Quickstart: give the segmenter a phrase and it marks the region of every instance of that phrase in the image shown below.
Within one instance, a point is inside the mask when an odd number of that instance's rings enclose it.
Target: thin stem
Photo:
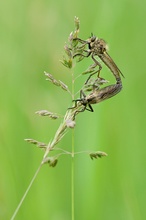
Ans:
[[[71,172],[71,195],[72,209],[72,220],[74,220],[74,211],[75,213],[74,204],[74,129],[72,132],[72,157]]]
[[[72,131],[72,155],[71,153],[72,157],[71,170],[71,202],[72,216],[72,220],[74,220],[75,211],[74,202],[74,154],[75,156],[74,151],[75,151],[74,146],[74,128]],[[74,100],[74,73],[72,73],[72,97]]]
[[[11,220],[14,220],[21,206],[29,191],[31,187],[39,172],[42,165],[42,163],[41,163],[38,168],[33,177],[28,187],[20,201],[12,217],[11,216]]]

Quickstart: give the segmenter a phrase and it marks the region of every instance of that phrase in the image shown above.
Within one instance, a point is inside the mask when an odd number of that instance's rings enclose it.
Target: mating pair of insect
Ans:
[[[123,75],[113,60],[107,52],[107,46],[106,42],[102,39],[98,39],[97,37],[92,35],[88,40],[83,40],[79,38],[77,38],[73,39],[77,41],[81,44],[78,48],[79,52],[81,48],[83,48],[82,53],[78,53],[74,54],[73,58],[80,56],[81,58],[88,57],[91,55],[91,57],[94,62],[91,66],[92,72],[87,79],[85,83],[88,86],[90,79],[93,75],[97,73],[97,78],[92,84],[93,88],[91,93],[87,95],[86,96],[82,89],[80,92],[80,98],[72,101],[74,101],[75,102],[75,106],[69,109],[71,109],[76,108],[78,104],[84,107],[80,110],[77,110],[74,114],[74,119],[77,114],[86,110],[93,112],[94,111],[91,105],[94,104],[98,103],[102,101],[110,98],[114,96],[121,91],[122,87],[122,83],[121,79],[120,74],[124,77]],[[100,85],[104,84],[105,80],[104,79],[100,77],[100,72],[102,68],[101,64],[96,60],[95,56],[98,56],[103,62],[110,70],[114,76],[116,80],[116,84],[110,85],[100,89]],[[84,49],[87,44],[88,48],[89,49]],[[97,70],[95,69],[98,65],[99,69]]]

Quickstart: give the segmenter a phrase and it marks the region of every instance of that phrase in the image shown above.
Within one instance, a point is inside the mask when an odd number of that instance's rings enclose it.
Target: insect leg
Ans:
[[[97,72],[98,72],[98,78],[101,78],[99,77],[100,73],[100,72],[102,68],[101,64],[96,60],[93,54],[91,55],[93,56],[91,56],[94,62],[95,62],[94,67],[94,69],[97,65],[99,68],[94,74]]]
[[[86,44],[84,45],[88,44],[88,41],[83,40],[79,38],[75,38],[72,40],[76,40],[83,44]]]
[[[86,96],[84,92],[82,91],[84,90],[80,90],[80,98],[72,101],[76,102],[75,103],[75,106],[68,108],[69,109],[73,109],[77,107],[77,102],[84,102],[84,100]]]
[[[88,105],[89,109],[86,107],[85,109],[89,111],[94,112],[94,111],[91,105],[89,103]]]
[[[94,62],[94,64],[90,67],[94,69],[94,67],[95,69],[97,65],[99,68],[99,69],[90,74],[85,83],[86,84],[87,84],[89,80],[92,76],[98,72],[98,78],[101,78],[99,77],[100,73],[100,72],[102,68],[101,64],[96,60],[93,53],[92,54],[91,56]],[[90,52],[90,54],[91,54],[91,53]]]
[[[86,109],[86,105],[84,105],[84,107],[80,110],[75,111],[73,119],[75,119],[76,115],[81,112],[84,112]]]
[[[81,53],[77,53],[73,55],[73,58],[77,57],[76,56],[89,57],[91,53],[91,51],[85,50],[82,52],[87,52],[87,54],[86,55]]]
[[[84,90],[80,90],[80,100],[84,101],[82,100],[84,100],[86,96],[84,92],[82,91]]]
[[[73,109],[77,107],[77,102],[82,101],[82,99],[77,99],[72,101],[75,102],[75,105],[67,109]]]

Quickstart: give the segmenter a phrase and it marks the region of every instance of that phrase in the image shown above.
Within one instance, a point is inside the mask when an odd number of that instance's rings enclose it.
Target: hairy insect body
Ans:
[[[122,84],[120,83],[116,83],[118,84],[111,85],[101,89],[93,91],[88,95],[86,97],[84,93],[84,98],[80,97],[82,98],[80,100],[83,105],[94,104],[96,104],[100,102],[110,98],[114,96],[120,92],[122,88]],[[83,91],[81,89],[81,95],[83,95]]]
[[[99,56],[99,55],[104,53],[108,48],[107,44],[106,43],[103,39],[99,39],[94,36],[88,39],[88,46],[92,53],[95,53],[93,54],[98,56]]]
[[[89,68],[87,72],[87,73],[91,73],[87,79],[85,83],[87,86],[90,85],[89,80],[95,73],[98,73],[97,79],[94,81],[92,91],[90,94],[86,95],[81,89],[80,93],[80,98],[75,100],[75,106],[71,108],[75,108],[78,106],[82,106],[81,110],[76,110],[74,114],[74,118],[80,112],[82,112],[86,110],[93,112],[92,104],[96,104],[112,97],[119,93],[122,89],[122,84],[121,77],[120,75],[124,76],[123,75],[113,60],[107,52],[108,48],[107,44],[106,43],[103,39],[99,39],[95,36],[92,35],[89,39],[86,40],[86,41],[79,38],[74,39],[76,40],[82,45],[79,45],[78,50],[79,52],[81,48],[83,48],[82,53],[78,52],[74,54],[73,58],[77,56],[85,57],[89,57],[91,54],[91,57],[94,62]],[[102,68],[101,64],[95,59],[97,55],[110,70],[114,76],[116,80],[116,84],[110,85],[103,88],[100,88],[100,83],[102,86],[103,80],[100,76],[100,72]],[[86,44],[88,47],[88,49],[85,49]],[[97,70],[96,68],[98,65],[99,69]],[[97,81],[97,85],[96,87],[96,83]]]
[[[96,68],[97,65],[99,68],[100,69],[96,70],[92,73],[90,75],[87,80],[85,84],[87,84],[87,83],[93,74],[98,73],[98,79],[100,75],[100,72],[102,68],[101,64],[95,59],[95,56],[98,56],[103,62],[110,70],[113,74],[116,79],[117,82],[120,82],[121,80],[120,74],[124,77],[123,75],[113,60],[107,52],[108,48],[107,44],[106,43],[103,39],[99,39],[95,36],[91,36],[88,40],[84,41],[79,38],[75,39],[78,40],[81,44],[86,45],[87,43],[88,47],[88,50],[85,50],[83,51],[87,53],[85,54],[78,54],[78,53],[74,55],[74,57],[77,56],[89,57],[91,54],[92,60],[93,58],[94,63],[92,66],[92,68]]]
[[[74,115],[74,119],[79,112],[82,112],[86,110],[93,112],[94,111],[91,105],[99,103],[112,97],[119,93],[122,89],[122,83],[118,83],[100,89],[96,89],[96,88],[88,95],[86,96],[82,89],[80,92],[80,99],[73,100],[75,101],[75,106],[71,108],[73,108],[77,107],[77,103],[79,103],[84,107],[80,110],[77,110]]]

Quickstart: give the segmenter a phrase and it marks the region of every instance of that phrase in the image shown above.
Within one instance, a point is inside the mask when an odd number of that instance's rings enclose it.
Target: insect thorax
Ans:
[[[103,54],[106,50],[107,52],[108,47],[106,43],[103,39],[98,39],[98,38],[94,36],[90,38],[89,39],[89,45],[88,43],[89,48],[94,54],[95,55]]]

